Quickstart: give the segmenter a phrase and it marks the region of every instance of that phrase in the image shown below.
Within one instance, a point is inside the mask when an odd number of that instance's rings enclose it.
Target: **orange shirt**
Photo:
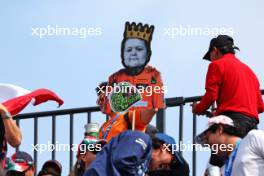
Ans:
[[[160,72],[155,69],[155,68],[150,66],[146,66],[142,72],[138,75],[133,76],[127,75],[124,69],[120,70],[109,77],[108,85],[113,86],[121,82],[128,82],[136,86],[143,99],[136,103],[137,105],[130,108],[128,114],[130,123],[132,120],[132,113],[134,110],[136,114],[135,117],[135,129],[140,131],[144,131],[147,125],[142,122],[140,114],[142,109],[153,109],[157,110],[165,107],[164,98],[164,93],[166,90],[163,84],[161,79]],[[101,94],[97,101],[101,108],[102,112],[110,116],[109,120],[103,124],[99,133],[99,137],[103,139],[104,133],[108,127],[110,127],[110,130],[107,135],[106,139],[108,140],[122,132],[128,130],[127,121],[124,117],[124,113],[119,114],[117,118],[117,113],[113,112],[110,105],[108,98],[105,94]]]
[[[123,132],[129,129],[131,129],[130,124],[132,127],[132,123],[133,111],[129,111],[130,112],[119,113],[121,114],[115,114],[115,116],[113,116],[107,121],[102,125],[99,131],[99,137],[100,139],[104,139],[108,141],[113,137],[114,137]],[[143,124],[145,123],[141,121],[141,116],[140,111],[134,111],[136,113],[135,116],[135,130],[141,131],[144,132],[147,125],[148,124]]]
[[[155,68],[150,66],[146,66],[142,72],[138,75],[134,76],[130,76],[125,73],[124,68],[110,76],[109,79],[108,84],[111,86],[115,86],[113,85],[124,81],[130,83],[137,87],[140,92],[142,96],[142,100],[141,101],[137,107],[130,108],[130,110],[139,109],[158,109],[165,108],[164,97],[164,92],[166,91],[166,87],[164,87],[161,79],[160,72],[155,69]],[[100,98],[104,100],[99,105],[104,108],[102,108],[103,113],[104,113],[110,116],[112,111],[108,100],[106,100],[105,94],[102,94]],[[139,105],[142,104],[142,106]]]

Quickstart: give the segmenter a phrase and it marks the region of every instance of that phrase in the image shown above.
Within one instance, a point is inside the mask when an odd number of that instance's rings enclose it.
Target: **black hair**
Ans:
[[[169,169],[161,169],[150,171],[148,173],[149,176],[185,176],[189,176],[189,172],[190,172],[188,163],[185,161],[183,157],[178,154],[178,157],[180,157],[180,161],[179,159],[175,157],[177,155],[173,155],[172,154],[173,158],[170,164]],[[155,149],[159,149],[165,142],[152,135],[150,135],[152,140],[152,148]],[[168,147],[171,152],[172,150],[172,145],[169,145]]]
[[[225,46],[223,47],[217,47],[222,54],[228,54],[226,53],[236,54],[236,53],[235,49],[231,46]]]
[[[85,164],[83,160],[81,159],[79,160],[77,160],[73,168],[72,173],[72,174],[76,176],[83,175],[85,171],[86,167],[85,169]]]
[[[160,131],[154,126],[149,124],[150,125],[147,125],[145,132],[147,134],[150,136],[156,136],[154,135]]]
[[[54,163],[45,163],[42,167],[41,171],[39,172],[38,176],[47,175],[49,174],[53,176],[61,176],[61,168],[57,165],[52,164]]]
[[[101,82],[95,89],[95,90],[97,94],[97,96],[100,96],[102,94],[101,90],[104,91],[106,90],[106,85],[107,87],[108,82]]]
[[[165,143],[154,136],[151,136],[152,140],[152,148],[154,149],[158,149]]]
[[[47,169],[45,169],[41,170],[38,174],[38,176],[48,175],[57,176],[61,176],[61,174],[55,170],[54,170],[51,168]]]
[[[216,133],[217,129],[221,128],[219,127],[222,126],[223,130],[224,133],[229,135],[231,136],[235,136],[240,137],[238,130],[233,126],[221,124],[215,124],[211,126],[208,130],[209,132]]]
[[[224,43],[227,43],[223,46],[216,46],[220,51],[222,54],[228,54],[226,53],[236,54],[236,51],[234,50],[239,50],[239,48],[235,46],[234,47],[234,42],[232,38],[230,38]]]
[[[152,148],[154,149],[158,149],[164,145],[165,143],[165,142],[159,139],[153,135],[150,135],[150,136],[152,140]],[[169,149],[168,152],[172,151],[172,145],[168,145],[167,148]]]
[[[159,170],[149,171],[148,174],[148,176],[175,176],[171,170],[165,169],[161,169]]]
[[[152,54],[151,46],[150,42],[148,42],[142,39],[136,38],[137,39],[144,41],[145,47],[146,45],[147,53],[147,57],[146,61],[142,67],[146,67],[145,66],[150,60],[150,58]],[[121,43],[121,53],[122,63],[125,68],[127,68],[127,67],[124,62],[124,54],[125,42],[129,39],[131,38],[124,38]]]

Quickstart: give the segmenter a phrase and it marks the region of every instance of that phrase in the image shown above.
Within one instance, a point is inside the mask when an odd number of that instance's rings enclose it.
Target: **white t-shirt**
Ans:
[[[237,154],[233,164],[232,172],[231,176],[263,176],[264,174],[264,132],[260,130],[251,130],[247,135],[241,142],[237,152]],[[221,171],[224,171],[224,167],[223,170]]]

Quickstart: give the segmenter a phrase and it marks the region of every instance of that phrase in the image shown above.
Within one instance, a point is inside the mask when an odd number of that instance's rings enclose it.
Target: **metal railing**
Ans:
[[[92,113],[95,112],[99,112],[100,108],[96,106],[94,107],[89,107],[69,109],[59,110],[53,111],[37,112],[20,114],[14,118],[19,126],[21,120],[28,119],[33,119],[34,123],[34,145],[38,145],[38,133],[39,129],[38,126],[38,122],[39,118],[50,117],[52,118],[51,127],[52,125],[52,144],[55,144],[56,140],[56,129],[57,123],[56,116],[69,115],[69,132],[70,130],[69,141],[71,147],[73,143],[73,139],[74,131],[73,132],[74,124],[74,115],[82,113],[87,113],[87,123],[91,123]],[[196,96],[194,97],[182,97],[168,98],[165,100],[167,108],[179,107],[179,137],[178,142],[183,141],[183,134],[184,130],[183,125],[184,113],[184,108],[185,104],[189,103],[193,103],[201,100],[201,96]],[[156,126],[160,132],[165,132],[166,126],[165,127],[166,121],[166,109],[162,109],[164,110],[159,110],[156,116]],[[192,176],[196,176],[196,152],[194,149],[192,152]],[[193,142],[196,135],[197,127],[197,120],[195,114],[193,114],[192,121],[193,121],[192,132]],[[73,165],[73,152],[71,149],[69,152],[70,157],[69,164],[69,168],[71,169]],[[38,155],[37,150],[34,150],[34,162],[37,171]],[[52,152],[52,159],[56,159],[56,152],[54,149]],[[261,90],[262,95],[264,94],[264,90]],[[106,121],[108,118],[106,115]]]

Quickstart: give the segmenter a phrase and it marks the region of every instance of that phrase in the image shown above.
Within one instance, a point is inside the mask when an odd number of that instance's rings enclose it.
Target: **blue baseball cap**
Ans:
[[[84,176],[98,175],[117,176],[127,175],[140,176],[144,176],[148,168],[150,161],[152,152],[152,145],[150,137],[148,135],[141,132],[128,130],[115,137],[111,139],[97,155],[95,161],[91,165],[85,172]]]
[[[176,143],[173,137],[170,136],[164,133],[157,133],[156,132],[155,137],[161,141],[162,141],[167,144],[172,144],[170,145],[175,144],[176,144]]]

